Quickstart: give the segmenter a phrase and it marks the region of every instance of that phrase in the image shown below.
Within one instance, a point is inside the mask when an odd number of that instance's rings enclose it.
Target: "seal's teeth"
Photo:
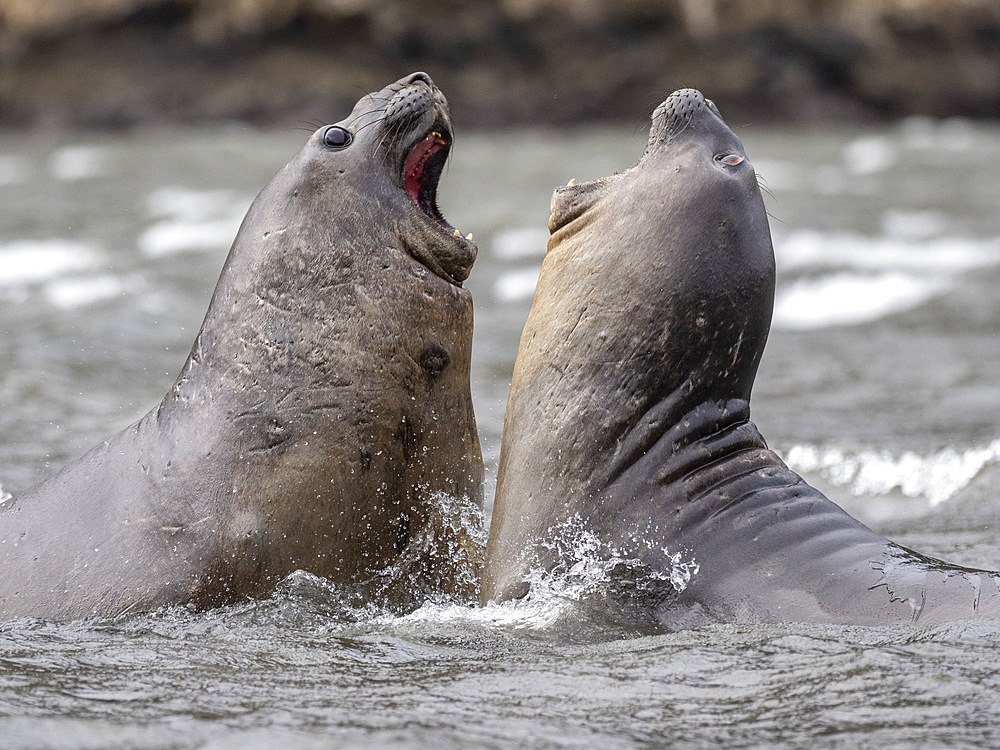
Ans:
[[[470,232],[466,237],[466,239],[470,241],[473,240],[473,234]]]
[[[455,229],[453,233],[453,236],[458,237],[462,236],[461,235],[460,231],[456,229]]]
[[[572,178],[568,181],[567,186],[573,186],[577,183],[576,182],[575,178]]]

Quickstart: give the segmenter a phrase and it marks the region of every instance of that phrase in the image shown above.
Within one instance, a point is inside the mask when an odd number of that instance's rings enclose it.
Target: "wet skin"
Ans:
[[[749,400],[771,320],[774,291],[774,260],[767,218],[754,170],[739,140],[699,91],[676,91],[654,113],[647,149],[633,169],[597,181],[557,188],[552,201],[548,250],[520,343],[505,418],[497,487],[482,592],[483,602],[524,597],[529,570],[566,568],[571,545],[551,541],[576,523],[633,563],[627,575],[647,582],[639,608],[660,627],[679,628],[718,622],[926,623],[978,616],[1000,616],[1000,575],[960,568],[904,550],[861,524],[787,468],[750,421]],[[690,581],[670,582],[678,558],[692,563]]]
[[[0,512],[0,615],[66,619],[117,614],[181,603],[207,607],[263,595],[288,574],[300,568],[340,584],[362,580],[405,557],[413,539],[439,520],[441,495],[481,503],[482,464],[469,387],[472,328],[472,298],[461,285],[474,263],[476,246],[449,226],[436,206],[437,183],[453,138],[447,101],[426,75],[418,72],[360,100],[346,120],[319,129],[255,199],[232,246],[199,335],[177,381],[156,408],[50,478],[5,504]]]

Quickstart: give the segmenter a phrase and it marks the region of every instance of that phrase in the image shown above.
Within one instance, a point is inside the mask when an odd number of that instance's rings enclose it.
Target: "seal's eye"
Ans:
[[[342,127],[336,126],[331,126],[323,133],[323,142],[326,147],[333,149],[342,149],[351,143],[352,137],[351,133]]]
[[[728,166],[734,166],[738,165],[744,161],[744,157],[738,154],[730,153],[717,155],[716,157],[717,161]]]

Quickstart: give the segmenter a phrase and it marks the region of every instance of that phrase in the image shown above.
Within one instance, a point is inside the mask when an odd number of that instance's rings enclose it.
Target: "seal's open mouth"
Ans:
[[[450,134],[443,127],[434,130],[412,147],[405,161],[403,174],[406,192],[417,206],[428,216],[447,227],[448,226],[437,205],[437,187],[450,147]]]
[[[452,138],[450,130],[439,119],[420,140],[410,147],[402,166],[402,180],[404,190],[419,212],[428,218],[429,222],[418,222],[419,228],[413,227],[408,234],[407,249],[412,256],[439,276],[458,286],[467,278],[477,252],[471,233],[464,236],[445,219],[437,204],[438,184],[451,147]]]

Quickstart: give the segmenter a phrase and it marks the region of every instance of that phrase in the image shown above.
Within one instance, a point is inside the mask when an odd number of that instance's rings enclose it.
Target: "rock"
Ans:
[[[337,117],[356,99],[357,88],[373,88],[410,70],[427,69],[447,92],[460,123],[490,126],[519,122],[571,123],[592,119],[643,120],[647,104],[681,85],[706,89],[723,109],[736,108],[753,120],[892,117],[914,114],[1000,117],[1000,4],[986,0],[805,0],[763,3],[758,0],[513,0],[464,3],[436,0],[412,4],[380,0],[45,0],[0,0],[0,126],[125,126],[148,122],[186,122],[236,119],[284,126],[304,120]]]

